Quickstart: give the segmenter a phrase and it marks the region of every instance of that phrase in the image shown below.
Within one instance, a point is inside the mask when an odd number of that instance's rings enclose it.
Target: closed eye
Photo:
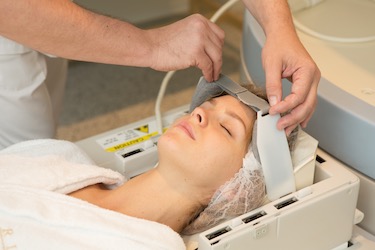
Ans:
[[[231,131],[230,133],[229,128],[228,130],[225,126],[221,125],[222,128],[231,136],[232,136]]]

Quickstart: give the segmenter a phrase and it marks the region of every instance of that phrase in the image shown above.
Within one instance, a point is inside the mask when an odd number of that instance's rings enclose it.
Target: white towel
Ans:
[[[34,140],[16,144],[10,147],[0,151],[0,179],[2,184],[16,184],[67,194],[87,186],[99,183],[103,183],[109,185],[119,185],[123,183],[125,179],[121,174],[108,169],[96,167],[91,160],[81,149],[71,142],[55,140]]]
[[[107,210],[78,199],[64,195],[83,187],[101,182],[110,185],[118,185],[124,182],[125,178],[119,173],[92,165],[92,161],[74,144],[69,142],[53,140],[38,140],[20,143],[0,151],[0,243],[5,249],[13,247],[17,249],[172,249],[185,249],[185,245],[178,234],[165,225],[124,215],[113,211]]]

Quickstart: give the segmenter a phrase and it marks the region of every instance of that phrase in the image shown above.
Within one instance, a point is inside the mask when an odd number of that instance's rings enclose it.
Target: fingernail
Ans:
[[[270,96],[269,99],[270,106],[273,106],[277,104],[277,100],[276,96]]]

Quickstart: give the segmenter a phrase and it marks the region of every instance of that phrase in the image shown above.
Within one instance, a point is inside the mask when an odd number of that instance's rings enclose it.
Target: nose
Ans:
[[[208,116],[207,111],[200,107],[196,107],[191,114],[192,118],[193,116],[193,121],[199,125],[200,126],[205,127],[208,123]]]

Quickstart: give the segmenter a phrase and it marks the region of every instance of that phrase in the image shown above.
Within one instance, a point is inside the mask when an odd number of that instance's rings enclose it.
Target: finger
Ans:
[[[302,100],[298,95],[294,93],[290,93],[285,99],[275,105],[271,107],[270,112],[270,114],[283,113],[287,112],[295,108],[300,104],[301,104]]]
[[[204,49],[199,51],[196,55],[194,61],[196,62],[195,65],[198,68],[202,70],[202,73],[207,82],[211,82],[218,79],[221,72],[222,66],[222,49],[221,47],[219,48],[211,43],[211,45],[207,45]]]
[[[289,136],[292,132],[292,131],[299,125],[295,124],[294,125],[287,127],[285,130],[286,135]]]
[[[317,90],[313,90],[311,91],[310,91],[307,103],[309,103],[306,105],[310,105],[310,109],[309,113],[308,111],[306,112],[307,114],[306,118],[299,124],[303,127],[301,128],[306,128],[308,123],[311,119],[314,113],[315,107],[316,109],[317,101]],[[310,104],[311,103],[313,104]]]
[[[292,76],[292,84],[291,93],[281,102],[277,105],[273,107],[273,111],[280,113],[287,112],[293,109],[304,102],[314,86],[316,80],[314,76],[311,71],[301,69],[297,69]]]
[[[311,112],[309,116],[303,121],[300,123],[300,124],[302,128],[306,128],[308,123],[311,119],[313,114],[313,112]]]
[[[205,46],[205,50],[207,54],[210,58],[213,63],[213,80],[217,81],[221,72],[223,60],[222,62],[222,50],[223,50],[225,34],[223,30],[213,23],[209,21],[209,24],[211,28],[210,32],[208,34],[208,38],[210,42]]]
[[[199,22],[199,26],[197,26],[196,31],[199,31],[200,34],[205,34],[201,37],[201,41],[198,43],[203,45],[203,50],[200,50],[196,56],[197,67],[200,68],[207,81],[212,81],[218,79],[221,72],[222,64],[222,50],[224,43],[224,31],[220,27],[213,23],[209,21],[205,21],[203,22]]]
[[[304,129],[307,125],[312,116],[316,106],[316,88],[312,87],[310,91],[308,96],[303,104],[299,105],[293,109],[290,113],[284,116],[279,120],[277,125],[279,129],[286,129],[286,131],[289,127],[293,127],[295,125],[301,124],[301,125]]]
[[[284,116],[282,116],[279,120],[277,124],[277,128],[280,130],[284,130],[288,133],[288,129],[291,128],[295,127],[299,124],[301,120],[304,120],[304,113],[303,111],[299,111],[293,110],[293,111]]]
[[[222,47],[224,44],[225,34],[224,30],[214,23],[210,21],[209,23],[208,21],[208,24],[210,28],[218,39],[218,40]]]
[[[222,43],[214,36],[213,36],[205,38],[208,40],[205,43],[203,52],[201,50],[202,55],[197,55],[197,67],[201,69],[204,75],[206,80],[210,82],[218,79],[221,72],[222,66]]]
[[[220,55],[216,58],[211,56],[211,59],[213,63],[213,80],[216,81],[219,79],[220,74],[222,70],[222,56],[220,52]]]
[[[213,80],[218,80],[220,74],[222,69],[223,60],[222,59],[222,45],[220,44],[214,44],[210,46],[206,46],[205,51],[207,55],[210,59],[212,63],[213,67]]]
[[[268,64],[265,64],[264,68],[266,76],[266,91],[269,103],[270,103],[271,108],[269,111],[271,115],[276,113],[272,107],[277,104],[281,101],[282,93],[281,71],[281,64],[279,63],[272,62]]]
[[[196,57],[196,63],[197,61],[196,67],[200,69],[201,70],[203,75],[207,82],[211,82],[213,81],[215,77],[214,74],[214,69],[213,71],[214,66],[212,61],[205,51],[203,51],[197,59]],[[218,77],[217,75],[216,77]]]

